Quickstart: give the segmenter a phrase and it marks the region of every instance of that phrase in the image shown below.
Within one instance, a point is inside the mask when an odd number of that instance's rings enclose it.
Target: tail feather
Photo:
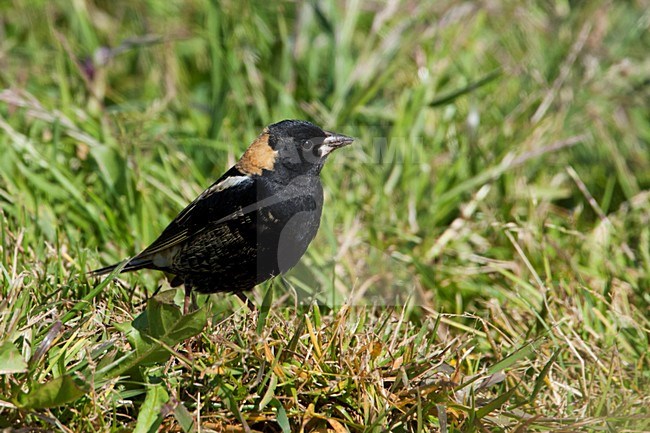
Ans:
[[[149,268],[153,267],[153,262],[149,259],[144,259],[135,257],[135,258],[128,260],[126,264],[120,271],[120,273],[128,272],[137,270],[145,268]],[[99,276],[108,274],[120,266],[124,263],[124,261],[112,265],[93,270],[89,272],[89,276]]]

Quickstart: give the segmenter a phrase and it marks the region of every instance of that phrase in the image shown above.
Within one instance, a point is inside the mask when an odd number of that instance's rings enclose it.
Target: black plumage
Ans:
[[[329,153],[335,149],[350,144],[353,138],[325,131],[306,121],[286,120],[267,127],[251,145],[238,162],[183,210],[151,245],[126,263],[121,272],[132,271],[145,268],[164,271],[175,275],[172,285],[185,284],[186,296],[192,289],[203,293],[226,292],[241,293],[274,276],[287,271],[297,263],[316,234],[319,227],[323,203],[323,192],[319,174]],[[92,271],[95,276],[110,273],[118,264]]]

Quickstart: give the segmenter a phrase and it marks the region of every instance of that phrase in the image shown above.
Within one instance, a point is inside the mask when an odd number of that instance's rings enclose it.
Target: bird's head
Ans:
[[[287,170],[296,174],[319,173],[327,157],[332,151],[352,143],[355,139],[343,135],[325,131],[310,122],[297,120],[284,120],[266,127],[262,133],[252,144],[237,164],[239,170],[250,175],[260,175],[265,171]]]

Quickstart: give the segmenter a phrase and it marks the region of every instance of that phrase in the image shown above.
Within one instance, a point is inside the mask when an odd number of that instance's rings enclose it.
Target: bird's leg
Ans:
[[[186,282],[184,286],[185,292],[183,310],[183,315],[187,315],[189,313],[189,309],[191,301],[191,296],[192,286]]]
[[[238,291],[234,293],[249,309],[249,310],[253,311],[257,310],[255,305],[245,293],[241,291]]]
[[[191,298],[192,286],[187,280],[184,284],[184,288],[185,292],[183,308],[183,314],[184,316],[188,315],[190,307],[191,302]],[[193,360],[193,356],[192,343],[193,338],[189,338],[184,343],[186,350],[186,352],[188,359]]]

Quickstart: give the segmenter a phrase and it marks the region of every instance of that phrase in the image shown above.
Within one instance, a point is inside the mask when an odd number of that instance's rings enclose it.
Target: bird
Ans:
[[[188,314],[192,291],[205,294],[227,292],[235,294],[250,304],[244,293],[261,283],[286,272],[297,264],[318,232],[323,206],[323,190],[320,174],[325,162],[333,151],[352,143],[354,138],[325,130],[305,120],[283,120],[266,127],[231,168],[181,211],[151,244],[134,257],[90,272],[92,276],[106,275],[122,265],[121,273],[147,269],[162,271],[174,276],[170,283],[173,288],[184,284],[185,293],[183,313]]]

